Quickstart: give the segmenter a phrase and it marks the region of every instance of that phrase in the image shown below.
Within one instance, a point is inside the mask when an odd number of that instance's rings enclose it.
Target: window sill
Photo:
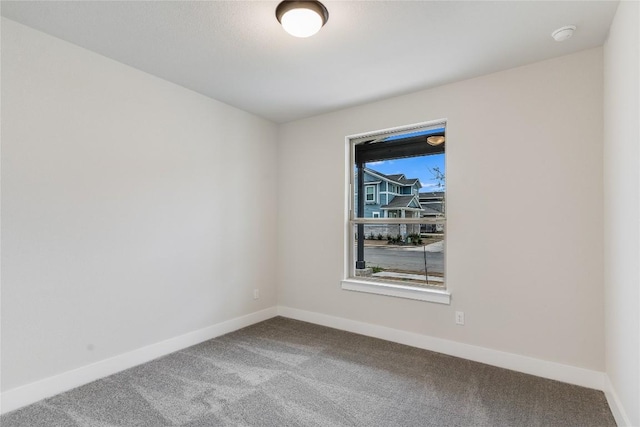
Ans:
[[[445,304],[450,305],[451,296],[450,292],[431,289],[426,289],[387,283],[372,282],[348,278],[342,281],[342,289],[346,290],[369,293],[416,300]]]

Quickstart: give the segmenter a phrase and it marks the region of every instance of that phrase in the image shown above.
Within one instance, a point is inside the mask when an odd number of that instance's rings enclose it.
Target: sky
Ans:
[[[430,171],[430,168],[439,167],[442,172],[446,175],[445,166],[445,154],[436,154],[432,155],[381,161],[367,163],[365,167],[372,169],[387,175],[403,173],[407,179],[418,178],[422,185],[421,192],[432,191],[439,191],[442,189],[438,186],[438,182]]]

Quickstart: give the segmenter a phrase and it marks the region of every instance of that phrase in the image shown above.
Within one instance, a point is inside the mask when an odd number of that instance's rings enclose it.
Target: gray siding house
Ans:
[[[441,191],[437,192],[419,192],[419,200],[420,204],[423,209],[421,216],[425,218],[432,218],[430,219],[442,218],[445,214],[445,193]],[[422,232],[431,233],[444,231],[443,225],[439,224],[426,224],[422,226]]]

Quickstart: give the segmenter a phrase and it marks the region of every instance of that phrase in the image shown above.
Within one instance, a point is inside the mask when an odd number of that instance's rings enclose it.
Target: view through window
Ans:
[[[402,133],[375,135],[369,139],[354,141],[352,148],[352,206],[350,218],[352,233],[352,268],[350,276],[360,280],[395,283],[410,286],[445,289],[444,267],[446,207],[445,130],[444,123],[434,126],[423,127]]]

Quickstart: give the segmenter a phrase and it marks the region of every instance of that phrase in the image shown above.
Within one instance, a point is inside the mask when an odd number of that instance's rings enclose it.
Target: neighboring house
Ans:
[[[386,175],[369,168],[364,168],[364,218],[420,218],[424,210],[420,203],[419,197],[421,185],[418,178],[407,179],[404,174]],[[408,234],[419,233],[418,226],[410,225],[388,225],[366,225],[365,230],[365,236],[375,235],[374,236],[382,235],[383,237],[400,235],[404,239]],[[358,186],[356,177],[356,207],[358,195]]]
[[[363,217],[368,218],[418,218],[423,210],[418,197],[421,184],[417,178],[407,179],[404,174],[386,175],[369,168],[364,168],[364,182],[365,204]],[[356,201],[358,196],[357,191],[358,186],[356,181]]]
[[[419,192],[419,202],[423,209],[422,217],[435,219],[443,217],[445,213],[445,198],[444,200],[445,193],[441,191],[439,192]],[[443,232],[444,228],[443,225],[427,224],[422,227],[421,232]]]

